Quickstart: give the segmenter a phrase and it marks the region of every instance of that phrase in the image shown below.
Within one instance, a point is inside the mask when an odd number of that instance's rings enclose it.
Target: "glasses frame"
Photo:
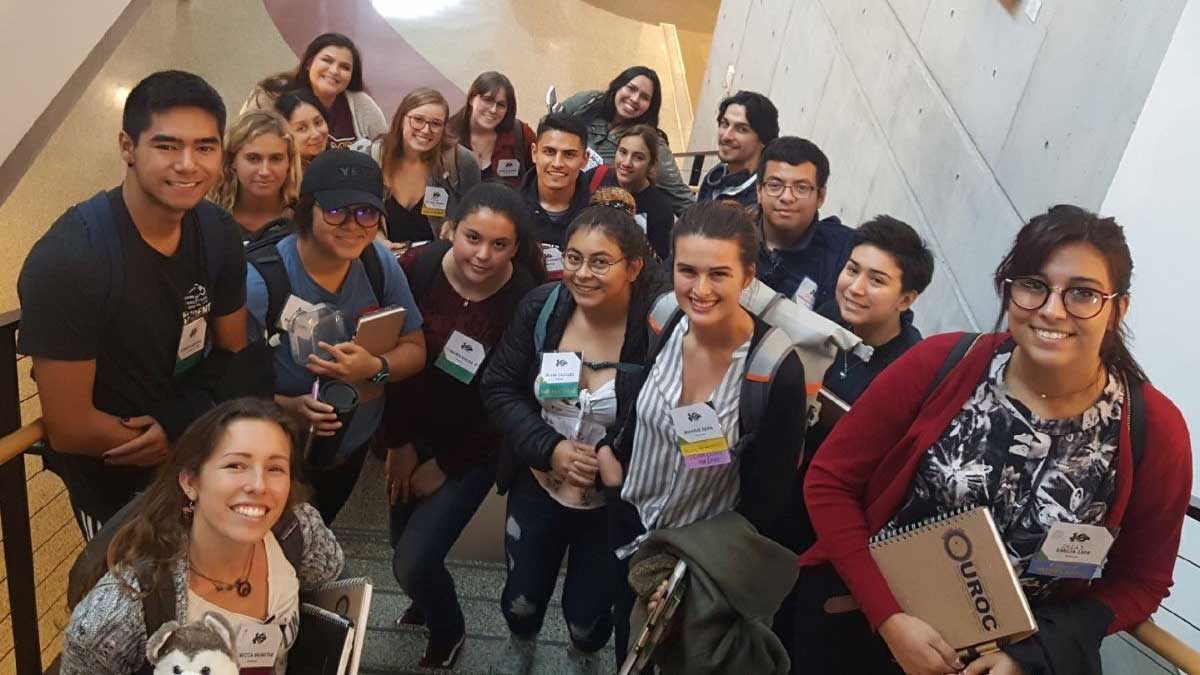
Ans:
[[[777,192],[773,188],[769,180],[763,182],[763,189],[766,194],[772,197],[779,197],[783,195],[785,191],[790,190],[797,199],[807,199],[819,193],[820,187],[813,186],[780,182]],[[808,190],[806,195],[799,194],[802,189]]]
[[[578,255],[570,252],[563,252],[563,263],[564,269],[574,272],[580,270],[585,264],[593,275],[598,276],[605,276],[617,263],[625,261],[625,257],[610,261],[602,261],[579,255],[580,261],[578,265],[573,265],[568,261],[574,255]],[[598,263],[602,265],[602,270],[595,267]]]
[[[321,208],[322,217],[325,223],[334,227],[344,227],[352,220],[359,227],[367,231],[375,229],[381,226],[383,221],[383,213],[371,206],[367,205],[354,205],[335,209],[327,209]],[[363,224],[359,218],[360,211],[369,210],[379,215],[373,224],[367,225]],[[330,211],[344,213],[339,222],[333,222],[330,218]],[[353,212],[353,218],[349,217],[351,212]]]
[[[1088,320],[1094,318],[1100,314],[1109,300],[1125,294],[1122,292],[1104,293],[1094,288],[1083,286],[1077,286],[1061,287],[1053,286],[1033,276],[1019,276],[1004,279],[1006,295],[1008,300],[1018,307],[1027,311],[1036,311],[1045,306],[1052,294],[1058,294],[1063,308],[1068,315],[1081,320]],[[1013,285],[1018,281],[1032,281],[1046,288],[1045,295],[1041,303],[1034,307],[1027,307],[1017,302],[1012,293]],[[1101,299],[1095,313],[1088,316],[1082,316],[1070,310],[1067,301],[1067,291],[1082,290],[1097,294]]]
[[[413,130],[422,130],[429,126],[430,131],[437,132],[444,131],[447,123],[445,120],[433,120],[411,114],[404,115]]]

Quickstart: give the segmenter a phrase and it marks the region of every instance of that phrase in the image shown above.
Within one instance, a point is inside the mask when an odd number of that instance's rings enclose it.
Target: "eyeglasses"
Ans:
[[[444,129],[446,122],[442,120],[430,119],[417,115],[409,115],[405,117],[409,122],[410,126],[415,130],[420,130],[427,127],[434,132],[438,132]]]
[[[368,230],[378,227],[381,222],[381,212],[374,208],[369,206],[350,206],[336,209],[322,209],[324,221],[328,224],[339,228],[350,222],[350,216],[353,212],[353,222],[363,229]]]
[[[611,260],[600,258],[586,258],[577,252],[569,251],[563,255],[563,264],[565,269],[571,271],[578,271],[583,265],[586,262],[589,269],[594,275],[601,276],[605,275],[615,264],[624,260],[624,258],[620,258],[615,260]]]
[[[1009,299],[1017,306],[1026,310],[1038,310],[1046,304],[1052,291],[1057,292],[1067,313],[1076,318],[1089,319],[1099,315],[1107,301],[1122,294],[1118,292],[1106,294],[1096,289],[1085,287],[1053,287],[1034,277],[1018,277],[1014,279],[1006,278],[1004,281],[1008,288]]]
[[[804,183],[790,184],[775,180],[767,180],[763,185],[765,191],[769,196],[776,197],[782,196],[785,189],[790,189],[795,196],[800,199],[804,199],[809,197],[817,191],[816,187]]]
[[[493,96],[488,94],[480,94],[481,108],[493,108],[497,110],[507,110],[509,104],[505,101],[499,100]]]

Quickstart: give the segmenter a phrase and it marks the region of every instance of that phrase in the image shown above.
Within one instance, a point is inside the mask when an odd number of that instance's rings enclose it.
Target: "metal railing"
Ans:
[[[32,447],[45,439],[45,429],[40,419],[21,427],[16,342],[20,313],[16,311],[0,315],[0,433],[5,434],[0,440],[0,525],[3,529],[3,550],[7,573],[16,675],[39,675],[43,673],[35,592],[33,554],[29,508],[23,459]],[[1185,673],[1200,674],[1200,653],[1152,622],[1147,621],[1128,631],[1132,636],[1162,658]],[[1189,517],[1200,521],[1200,499],[1193,499],[1188,511]],[[692,174],[699,172],[704,156],[715,153],[680,153],[697,158]],[[26,578],[30,583],[13,583]]]
[[[707,157],[715,156],[718,154],[716,150],[704,150],[702,151],[692,151],[675,153],[674,155],[677,160],[681,158],[692,158],[691,166],[688,172],[687,184],[691,187],[698,187],[703,177],[703,170],[705,161]]]

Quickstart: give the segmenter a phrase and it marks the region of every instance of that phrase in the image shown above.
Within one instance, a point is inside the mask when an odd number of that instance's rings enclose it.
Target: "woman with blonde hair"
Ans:
[[[404,251],[414,242],[423,242],[438,238],[447,214],[454,208],[463,194],[481,181],[480,169],[473,153],[457,143],[447,131],[449,105],[441,92],[428,88],[417,88],[404,97],[394,115],[390,132],[372,145],[371,154],[381,165],[387,191],[385,202],[387,237],[394,251]]]
[[[251,111],[238,118],[227,132],[221,179],[213,188],[209,196],[212,201],[231,213],[241,229],[245,241],[257,239],[267,232],[290,226],[291,207],[298,195],[301,173],[301,162],[296,143],[289,132],[288,124],[279,114],[269,111]]]

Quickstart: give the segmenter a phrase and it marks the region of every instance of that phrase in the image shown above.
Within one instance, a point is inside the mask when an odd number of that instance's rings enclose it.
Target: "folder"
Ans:
[[[353,622],[335,613],[308,603],[301,603],[299,628],[296,641],[288,653],[288,675],[342,675],[346,672],[354,647],[356,630]]]
[[[885,530],[870,540],[870,552],[904,611],[925,621],[938,631],[951,647],[970,656],[994,650],[1037,633],[1037,624],[1017,577],[1014,573],[989,510],[983,507],[967,507],[899,529]]]
[[[354,628],[352,649],[349,654],[348,660],[339,673],[346,675],[357,675],[366,634],[373,587],[370,578],[360,577],[330,582],[303,592],[301,596],[303,601],[349,621]],[[303,629],[298,639],[303,639]]]

